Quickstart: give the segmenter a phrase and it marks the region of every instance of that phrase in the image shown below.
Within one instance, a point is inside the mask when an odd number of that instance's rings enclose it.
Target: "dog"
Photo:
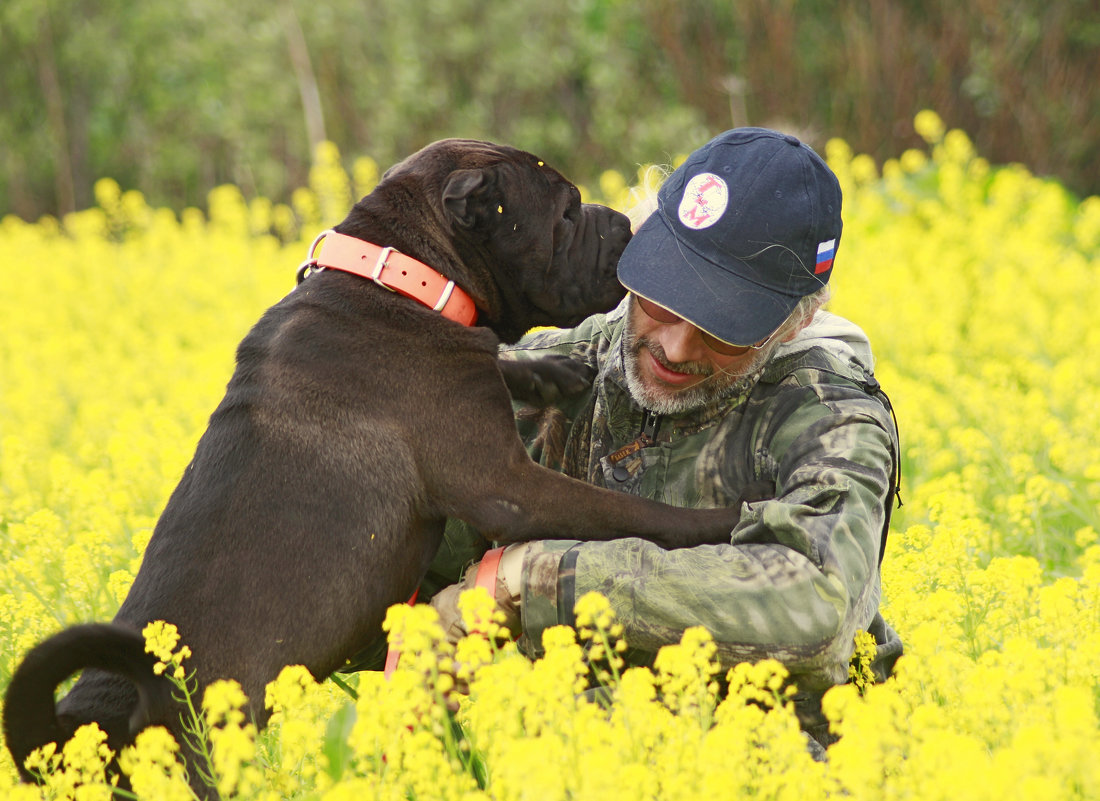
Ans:
[[[219,677],[240,681],[258,726],[265,723],[264,688],[286,665],[302,664],[321,681],[362,648],[381,637],[385,609],[410,598],[438,548],[447,517],[462,518],[492,539],[506,543],[542,538],[603,539],[641,536],[669,548],[728,540],[739,509],[684,510],[585,484],[537,465],[528,457],[514,426],[512,398],[545,403],[586,385],[587,377],[567,359],[498,361],[498,346],[539,325],[569,326],[615,305],[623,295],[614,267],[631,234],[626,217],[605,207],[582,203],[576,186],[531,154],[492,143],[452,139],[433,143],[391,168],[338,226],[315,242],[295,288],[261,317],[237,348],[235,371],[156,527],[134,583],[112,623],[72,626],[33,648],[15,672],[6,695],[3,724],[8,747],[25,780],[24,760],[35,747],[67,740],[78,725],[97,720],[116,753],[147,725],[161,724],[176,736],[198,794],[213,792],[197,780],[196,755],[183,732],[169,682],[154,675],[140,630],[152,620],[173,622],[190,649],[199,691]],[[79,681],[55,707],[56,685],[83,668]]]

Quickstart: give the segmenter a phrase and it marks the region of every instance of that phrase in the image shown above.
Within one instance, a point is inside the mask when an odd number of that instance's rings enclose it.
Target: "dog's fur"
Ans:
[[[16,672],[6,695],[3,730],[19,770],[31,750],[50,741],[63,742],[82,723],[97,720],[116,750],[147,724],[164,724],[188,751],[166,681],[154,678],[140,632],[150,620],[177,624],[201,689],[219,677],[239,680],[258,724],[265,722],[264,688],[285,665],[302,664],[320,681],[379,636],[386,607],[409,599],[436,551],[448,516],[466,520],[492,539],[507,542],[544,538],[606,539],[640,535],[668,547],[727,540],[738,510],[683,510],[594,487],[537,466],[529,459],[517,435],[507,386],[522,395],[546,398],[578,379],[562,362],[497,363],[498,340],[513,341],[533,325],[569,325],[615,304],[624,292],[615,279],[615,264],[630,235],[626,218],[603,207],[581,204],[577,188],[528,153],[487,143],[449,139],[427,147],[389,170],[375,190],[355,206],[336,231],[410,254],[457,282],[477,302],[479,324],[469,329],[355,275],[329,270],[314,273],[264,315],[238,347],[236,373],[156,527],[135,582],[113,623],[70,627],[33,649]],[[88,668],[55,710],[53,694],[58,683],[81,668]]]

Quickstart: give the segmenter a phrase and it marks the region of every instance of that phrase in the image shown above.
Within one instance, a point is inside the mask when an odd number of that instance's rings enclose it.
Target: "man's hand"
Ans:
[[[499,625],[508,630],[514,640],[521,631],[520,603],[521,599],[520,589],[522,562],[528,544],[522,543],[507,547],[502,554],[494,579],[494,618]],[[456,643],[470,632],[459,608],[459,598],[462,592],[476,588],[480,562],[468,567],[462,581],[445,587],[431,599],[430,604],[437,612],[446,637],[452,643]]]

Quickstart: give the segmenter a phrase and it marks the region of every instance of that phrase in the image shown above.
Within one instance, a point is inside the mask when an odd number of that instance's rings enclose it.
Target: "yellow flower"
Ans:
[[[679,644],[664,646],[659,650],[654,663],[657,684],[661,687],[664,701],[674,711],[699,715],[705,720],[709,718],[717,698],[717,685],[714,680],[721,668],[716,657],[717,647],[706,628],[695,626],[685,630]]]
[[[601,594],[596,592],[588,592],[576,601],[575,614],[578,627],[590,627],[605,631],[610,628],[614,619],[614,612],[611,608],[609,600]]]
[[[834,137],[824,151],[844,190],[845,231],[830,309],[859,323],[874,344],[876,374],[892,399],[901,426],[905,506],[896,510],[882,570],[882,611],[906,644],[893,678],[867,686],[869,641],[858,647],[854,683],[828,692],[824,708],[840,738],[825,765],[810,762],[792,711],[789,680],[779,663],[745,664],[726,672],[730,693],[720,699],[717,655],[699,632],[662,652],[656,669],[614,667],[627,643],[605,599],[582,598],[576,631],[564,627],[546,632],[547,658],[531,663],[515,647],[472,636],[451,649],[425,611],[400,610],[387,627],[404,654],[393,680],[367,671],[355,677],[357,703],[292,667],[268,689],[273,718],[265,733],[252,732],[240,695],[224,687],[210,696],[219,784],[231,798],[477,799],[494,798],[852,798],[1100,798],[1100,731],[1096,719],[1100,643],[1100,334],[1093,312],[1100,304],[1100,198],[1078,199],[1023,166],[990,165],[967,136],[926,109],[913,124],[926,145],[876,164]],[[347,176],[336,148],[326,144],[316,152],[309,186],[282,205],[225,186],[210,194],[208,209],[152,209],[142,196],[107,178],[95,185],[98,207],[31,223],[11,217],[0,220],[0,255],[7,264],[34,265],[34,280],[9,281],[0,297],[0,537],[0,677],[10,676],[22,654],[65,623],[112,617],[146,550],[157,517],[182,473],[231,372],[233,349],[263,311],[287,292],[308,241],[378,180],[378,166],[364,157]],[[48,800],[106,796],[104,740],[90,728],[69,744],[47,746],[29,760],[46,783],[22,786],[6,749],[0,748],[0,798]],[[183,789],[167,735],[152,728],[118,758],[145,797],[170,798]],[[643,166],[636,175],[602,174],[585,198],[645,209],[664,173]],[[183,687],[187,653],[174,629],[156,623],[148,634],[161,670]],[[592,676],[604,683],[609,706],[589,703]],[[450,672],[471,685],[468,698],[449,691]],[[467,763],[481,764],[486,790],[478,789]]]
[[[931,110],[926,109],[917,113],[914,119],[914,128],[919,135],[929,144],[937,144],[943,139],[945,131],[945,127],[943,122],[937,113]]]
[[[236,793],[247,795],[261,784],[262,772],[253,764],[256,754],[256,726],[247,721],[244,709],[247,699],[238,683],[232,680],[218,680],[207,686],[203,696],[202,705],[208,731],[212,754],[212,762],[217,779],[217,791],[224,796]]]
[[[146,625],[142,632],[146,642],[146,652],[153,654],[161,661],[167,663],[173,660],[173,651],[179,640],[179,635],[176,626],[162,621],[156,621]]]
[[[457,602],[457,606],[467,631],[472,632],[479,632],[491,638],[507,632],[493,620],[496,604],[492,595],[485,589],[479,586],[461,593]]]
[[[112,798],[114,782],[106,777],[106,767],[115,753],[107,745],[107,735],[94,722],[79,727],[58,754],[54,743],[33,752],[26,762],[26,767],[42,779],[49,797],[63,799],[78,799],[82,801],[107,801]]]
[[[119,766],[129,776],[132,788],[139,798],[161,799],[165,801],[190,801],[193,797],[187,782],[183,765],[177,758],[179,747],[173,737],[161,726],[146,728],[137,735],[133,746],[123,749],[119,757]]]
[[[855,648],[849,664],[849,679],[859,690],[863,690],[875,681],[872,664],[877,652],[877,646],[874,636],[865,631],[858,631],[854,637]]]

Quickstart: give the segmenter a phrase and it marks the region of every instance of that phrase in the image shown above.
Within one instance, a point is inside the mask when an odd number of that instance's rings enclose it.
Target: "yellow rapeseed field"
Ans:
[[[895,677],[868,685],[856,647],[852,683],[827,694],[825,709],[841,736],[825,763],[812,762],[787,704],[781,665],[766,662],[729,671],[729,695],[718,699],[713,645],[704,631],[691,630],[649,670],[620,670],[617,624],[599,595],[581,599],[577,632],[559,627],[548,634],[547,657],[535,663],[474,637],[450,650],[426,607],[394,607],[386,623],[406,655],[390,682],[367,672],[350,678],[357,702],[330,681],[317,685],[299,668],[290,668],[267,690],[273,725],[258,735],[242,714],[240,688],[221,682],[193,703],[211,733],[210,767],[225,799],[381,799],[809,799],[1099,799],[1100,795],[1100,330],[1100,197],[1079,201],[1021,166],[991,166],[975,153],[966,135],[923,111],[914,124],[929,145],[879,166],[835,140],[825,153],[845,188],[845,227],[831,308],[863,325],[876,347],[879,378],[895,403],[904,448],[903,495],[883,567],[884,611],[907,645]],[[0,308],[0,689],[27,648],[65,624],[110,619],[130,584],[158,513],[181,473],[229,377],[236,344],[264,309],[288,292],[311,235],[341,219],[353,199],[374,184],[378,169],[366,158],[346,174],[333,147],[321,149],[313,178],[288,207],[245,201],[233,186],[213,193],[208,213],[155,209],[107,179],[97,185],[98,206],[59,221],[0,220],[0,259],[7,267]],[[61,752],[38,755],[45,787],[21,785],[6,749],[0,755],[0,795],[16,799],[108,798],[101,733],[88,726]],[[120,759],[141,799],[191,799],[168,737],[151,728]],[[152,626],[146,635],[171,674],[186,675],[187,653],[170,628]],[[608,709],[578,699],[576,691],[592,668],[609,687],[614,701]],[[451,718],[446,706],[452,663],[467,665],[471,692]],[[608,173],[590,194],[620,207],[628,202],[630,178]],[[485,597],[470,595],[468,614],[483,617]]]

